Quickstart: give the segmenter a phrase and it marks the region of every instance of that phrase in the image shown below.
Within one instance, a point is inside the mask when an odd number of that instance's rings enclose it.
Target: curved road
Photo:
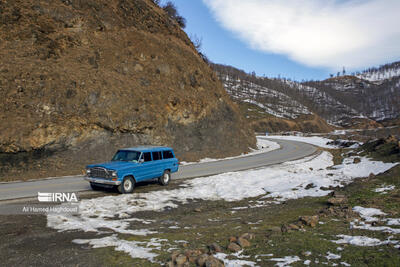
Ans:
[[[281,163],[302,158],[311,155],[318,150],[312,145],[300,142],[284,140],[270,139],[280,144],[281,148],[273,151],[242,157],[232,159],[186,165],[181,166],[178,172],[173,175],[173,179],[178,179],[191,178],[218,174],[226,172],[237,171],[262,167]],[[88,182],[83,180],[81,176],[69,176],[53,179],[46,179],[24,182],[6,183],[0,184],[0,200],[6,200],[30,197],[36,197],[38,192],[74,192],[91,190]]]

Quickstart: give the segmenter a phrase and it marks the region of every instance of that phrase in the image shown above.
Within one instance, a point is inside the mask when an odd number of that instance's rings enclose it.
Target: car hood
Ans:
[[[110,170],[114,170],[116,171],[130,167],[130,168],[133,167],[137,166],[137,163],[120,161],[112,161],[110,162],[88,165],[87,168],[91,168],[98,167],[105,168]]]

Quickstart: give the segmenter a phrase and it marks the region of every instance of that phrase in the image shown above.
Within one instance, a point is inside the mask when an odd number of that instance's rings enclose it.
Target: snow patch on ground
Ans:
[[[223,253],[217,253],[213,256],[216,256],[214,257],[223,261],[226,267],[230,267],[247,266],[256,266],[256,263],[251,261],[244,260],[238,259],[228,259],[226,258],[230,255]],[[235,253],[239,255],[241,254],[239,253]],[[235,257],[235,254],[234,255]]]
[[[126,240],[120,239],[115,235],[111,235],[113,236],[109,236],[97,239],[76,239],[71,242],[78,244],[86,244],[90,245],[94,248],[111,247],[109,246],[115,247],[115,251],[120,251],[128,253],[132,258],[141,258],[146,259],[152,262],[155,262],[154,258],[159,255],[150,251],[156,248],[161,249],[161,241],[168,241],[166,240],[158,239],[154,238],[147,242],[128,241]]]
[[[328,251],[326,256],[325,257],[329,260],[336,260],[341,258],[341,255],[335,254]]]
[[[377,221],[379,219],[374,216],[376,216],[387,215],[379,209],[373,208],[365,208],[360,206],[356,206],[352,209],[356,212],[359,213],[362,218],[367,222]]]
[[[380,231],[388,233],[396,234],[400,234],[400,229],[387,226],[374,226],[367,222],[378,222],[376,221],[386,222],[387,225],[400,225],[400,218],[383,218],[381,217],[387,215],[379,209],[371,208],[365,208],[357,206],[352,209],[357,212],[358,212],[363,220],[359,221],[360,220],[355,220],[350,223],[352,229],[360,229],[374,231]],[[381,218],[376,217],[376,216],[380,216]]]
[[[386,184],[382,185],[382,187],[374,189],[373,191],[379,193],[383,194],[387,194],[387,191],[390,191],[395,189],[395,186],[393,185],[384,185]]]
[[[265,153],[275,150],[280,149],[280,145],[278,143],[264,139],[264,138],[257,137],[257,149],[251,149],[251,152],[244,154],[244,153],[238,156],[233,157],[229,157],[221,159],[206,158],[202,159],[198,162],[183,162],[185,161],[180,162],[180,165],[189,165],[193,164],[211,162],[225,160],[233,159],[238,158],[245,157],[258,154]]]
[[[284,266],[288,266],[288,265],[301,260],[300,259],[298,256],[286,256],[283,258],[272,258],[268,260],[272,261],[276,261],[277,262],[276,266],[282,267]]]
[[[355,236],[341,235],[337,235],[337,237],[342,239],[336,240],[332,240],[332,242],[339,244],[349,244],[357,246],[376,246],[388,244],[390,243],[395,244],[399,241],[391,241],[390,239],[385,241],[382,241],[376,238],[372,238],[364,236]]]

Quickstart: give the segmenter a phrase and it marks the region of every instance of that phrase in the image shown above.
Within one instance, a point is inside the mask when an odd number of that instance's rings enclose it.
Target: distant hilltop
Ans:
[[[371,68],[361,73],[349,75],[343,74],[321,81],[298,82],[288,79],[259,77],[254,74],[249,74],[230,66],[214,64],[212,66],[227,91],[235,101],[239,103],[244,114],[257,131],[264,131],[266,127],[269,131],[292,130],[309,131],[313,132],[317,131],[324,132],[335,126],[343,127],[372,128],[379,126],[381,121],[397,119],[400,115],[400,66],[399,61],[376,68]]]

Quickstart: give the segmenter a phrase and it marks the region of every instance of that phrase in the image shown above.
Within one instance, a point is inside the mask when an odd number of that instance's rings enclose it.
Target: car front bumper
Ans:
[[[121,184],[121,181],[114,181],[102,178],[97,178],[85,176],[84,179],[84,180],[88,181],[92,183],[108,185],[113,185],[117,186]]]

